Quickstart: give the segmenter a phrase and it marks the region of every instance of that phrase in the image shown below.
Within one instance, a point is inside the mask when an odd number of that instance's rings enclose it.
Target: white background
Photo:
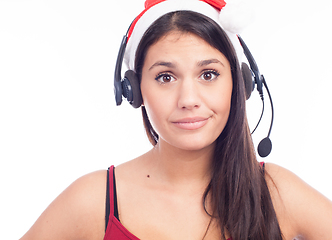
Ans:
[[[115,107],[113,92],[113,72],[120,42],[130,23],[143,8],[143,0],[120,1],[62,0],[54,1],[20,0],[0,0],[0,239],[17,239],[24,234],[53,199],[73,181],[86,173],[122,163],[143,153],[151,148],[145,135],[139,111],[132,108],[126,103],[119,107]],[[263,161],[276,163],[291,170],[332,200],[331,151],[332,118],[331,107],[331,76],[332,32],[331,1],[290,0],[286,2],[263,0],[259,8],[256,20],[242,35],[254,56],[269,86],[275,105],[275,119],[271,137],[273,144],[272,154]],[[256,92],[248,102],[248,115],[251,127],[255,125],[261,110],[261,104]],[[266,94],[266,110],[262,124],[253,136],[256,145],[267,133],[270,120],[269,102]]]

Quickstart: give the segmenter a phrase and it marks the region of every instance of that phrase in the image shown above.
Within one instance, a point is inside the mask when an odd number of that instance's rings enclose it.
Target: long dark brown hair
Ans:
[[[231,102],[231,108],[228,121],[224,129],[216,141],[216,146],[213,158],[213,171],[211,180],[203,195],[203,205],[206,212],[216,220],[220,228],[222,239],[225,239],[225,229],[230,234],[233,240],[243,240],[247,239],[260,240],[279,240],[283,239],[264,174],[263,170],[257,160],[246,116],[245,99],[245,89],[240,67],[233,46],[225,33],[218,24],[209,18],[201,14],[189,11],[177,11],[166,14],[154,22],[145,33],[137,49],[135,63],[135,69],[139,79],[141,79],[142,69],[148,48],[162,37],[173,31],[195,34],[225,55],[230,63],[233,83]],[[150,141],[153,145],[157,144],[159,137],[152,127],[144,107],[142,107],[142,112],[145,128]],[[213,212],[209,213],[206,208],[208,198]]]

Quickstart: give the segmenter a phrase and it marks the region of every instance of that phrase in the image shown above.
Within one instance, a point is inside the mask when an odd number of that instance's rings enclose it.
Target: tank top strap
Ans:
[[[265,162],[260,162],[260,166],[263,172],[264,174],[265,172]]]
[[[108,224],[109,220],[110,222],[113,215],[114,217],[114,165],[113,165],[107,169],[107,179],[106,196],[105,223],[105,231],[106,231]]]

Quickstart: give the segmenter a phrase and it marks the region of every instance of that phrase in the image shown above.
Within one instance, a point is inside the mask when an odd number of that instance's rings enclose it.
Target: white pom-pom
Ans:
[[[219,18],[220,22],[224,29],[229,31],[230,32],[237,34],[241,33],[254,19],[255,15],[254,6],[254,1],[246,0],[227,0],[226,5],[220,12]]]

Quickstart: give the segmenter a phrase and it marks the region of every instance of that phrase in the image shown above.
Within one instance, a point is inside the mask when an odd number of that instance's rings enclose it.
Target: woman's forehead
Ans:
[[[228,61],[224,55],[217,49],[212,46],[203,39],[195,34],[189,33],[184,33],[176,31],[173,31],[161,38],[155,43],[148,48],[146,58],[147,61],[158,59],[160,59],[156,61],[171,66],[178,58],[191,58],[187,60],[196,60],[198,66],[206,65],[209,63],[217,63],[219,62],[223,64]]]

